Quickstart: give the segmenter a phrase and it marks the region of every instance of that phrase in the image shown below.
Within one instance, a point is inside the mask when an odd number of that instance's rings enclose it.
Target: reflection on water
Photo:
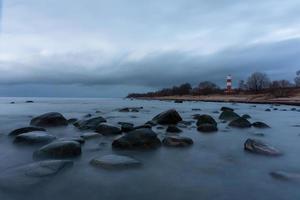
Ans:
[[[300,125],[299,112],[291,111],[291,107],[281,105],[280,109],[287,109],[287,111],[280,111],[264,112],[271,105],[258,105],[254,107],[246,104],[226,105],[235,108],[237,113],[252,115],[251,121],[263,121],[270,125],[271,129],[261,130],[253,128],[241,130],[237,129],[227,129],[227,124],[219,123],[219,132],[212,134],[200,134],[195,128],[185,129],[181,135],[191,137],[194,141],[194,145],[189,148],[178,149],[162,147],[156,150],[148,151],[116,151],[111,149],[111,142],[114,137],[100,137],[87,140],[82,149],[82,155],[74,161],[73,167],[53,177],[45,179],[37,185],[26,188],[8,185],[0,189],[0,199],[21,199],[30,200],[41,199],[45,200],[62,199],[89,199],[93,200],[134,199],[144,200],[163,199],[211,199],[221,200],[228,199],[259,199],[263,200],[286,199],[291,200],[300,198],[299,183],[287,181],[283,182],[272,178],[269,173],[275,170],[282,170],[300,172],[300,162],[299,158],[300,146],[300,129],[295,125]],[[87,114],[93,114],[97,111],[111,123],[116,124],[121,121],[141,125],[160,112],[170,108],[176,108],[185,120],[192,120],[192,114],[209,114],[217,119],[218,115],[215,111],[227,104],[217,103],[186,102],[177,105],[172,102],[127,100],[119,99],[65,99],[43,98],[1,98],[0,103],[0,170],[3,171],[18,166],[33,162],[32,152],[40,146],[21,146],[13,144],[11,139],[7,135],[11,130],[28,125],[31,117],[51,111],[61,112],[67,118],[80,118]],[[89,163],[92,158],[113,153],[132,156],[143,163],[143,167],[128,170],[112,171],[93,167]],[[273,158],[250,154],[243,151],[243,143],[248,137],[260,139],[271,144],[284,152],[284,156]],[[65,128],[48,129],[48,132],[58,137],[78,136],[82,133],[75,128],[70,126]],[[137,113],[122,113],[115,110],[127,106],[141,106],[145,108]],[[158,130],[154,129],[162,140],[165,130]],[[27,100],[34,100],[36,103],[23,103]],[[200,107],[202,111],[192,110]],[[11,183],[0,183],[2,186]],[[16,104],[9,104],[14,100]]]

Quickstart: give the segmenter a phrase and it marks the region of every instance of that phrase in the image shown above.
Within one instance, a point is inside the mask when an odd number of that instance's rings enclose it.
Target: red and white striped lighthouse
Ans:
[[[233,76],[229,75],[228,74],[226,82],[227,90],[226,88],[226,93],[231,93],[232,91],[232,77]]]

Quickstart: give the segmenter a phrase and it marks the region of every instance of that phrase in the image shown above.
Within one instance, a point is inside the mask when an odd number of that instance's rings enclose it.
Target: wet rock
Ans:
[[[151,149],[159,147],[161,145],[161,141],[158,138],[156,133],[150,129],[142,128],[143,129],[138,129],[125,134],[126,135],[121,136],[113,141],[112,145],[114,148],[127,149]]]
[[[203,124],[211,124],[215,126],[217,126],[217,123],[214,119],[214,118],[209,115],[201,115],[197,117],[197,121],[196,125],[199,126]]]
[[[100,116],[98,117],[92,117],[94,118],[80,120],[75,123],[74,122],[74,126],[75,126],[81,130],[96,130],[97,126],[102,123],[106,122],[106,118],[105,120],[104,118]]]
[[[250,128],[252,125],[248,120],[241,117],[239,118],[234,120],[229,123],[229,126],[237,128]]]
[[[266,112],[271,112],[271,109],[267,108],[269,109],[265,109]],[[275,109],[276,108],[272,109],[275,110]],[[276,109],[277,111],[277,108]]]
[[[108,123],[102,123],[98,125],[95,131],[98,133],[100,133],[105,136],[108,135],[115,135],[120,134],[122,133],[120,128]]]
[[[219,110],[224,111],[229,111],[233,112],[234,110],[234,109],[227,107],[223,107]]]
[[[134,124],[133,123],[125,122],[118,122],[119,125],[121,125],[121,131],[124,132],[128,132],[133,130],[134,128]]]
[[[201,111],[201,109],[197,108],[193,108],[192,111]]]
[[[70,137],[60,138],[56,141],[73,141],[77,142],[81,144],[84,144],[85,142],[84,138],[83,137],[79,137],[73,136],[75,137]]]
[[[90,164],[97,167],[101,167],[107,169],[113,169],[128,168],[137,167],[141,165],[141,162],[133,158],[127,156],[117,155],[106,155],[104,156],[95,158],[91,160]]]
[[[83,133],[81,136],[82,138],[88,140],[86,139],[91,139],[101,137],[102,135],[98,133],[94,132],[86,132],[88,133]]]
[[[182,130],[176,126],[175,125],[171,125],[167,127],[166,131],[172,133],[178,133],[182,132]]]
[[[34,101],[28,100],[29,101],[25,101],[25,103],[34,103]]]
[[[49,112],[51,113],[46,113],[37,117],[33,118],[30,123],[30,125],[34,126],[47,127],[68,126],[68,121],[66,120],[62,114],[55,112]]]
[[[76,157],[80,155],[81,155],[81,147],[80,143],[73,141],[56,141],[42,147],[34,153],[34,157],[37,158],[67,158]]]
[[[241,118],[247,119],[251,119],[251,116],[247,114],[245,114],[241,116],[243,117]]]
[[[88,118],[92,117],[92,114],[87,114],[83,116],[85,117],[83,118]]]
[[[223,120],[230,121],[237,119],[240,117],[239,115],[232,111],[224,111],[220,114],[219,119]]]
[[[142,128],[150,129],[153,127],[149,124],[145,124],[143,125],[142,125],[134,127],[134,130],[139,129],[144,129]]]
[[[277,108],[272,109],[276,111],[279,109]],[[271,110],[270,109],[270,111],[271,111]]]
[[[218,111],[214,111],[211,113],[215,114],[219,114],[221,112]]]
[[[184,147],[189,146],[193,144],[193,140],[192,139],[187,137],[173,136],[167,136],[169,137],[165,137],[162,142],[165,146],[174,147]]]
[[[175,100],[174,103],[183,103],[183,101],[181,100]]]
[[[0,175],[0,187],[3,189],[22,191],[24,190],[28,192],[27,190],[33,186],[39,186],[43,180],[45,181],[63,171],[73,165],[73,161],[67,160],[48,160],[46,161],[36,162],[22,166],[11,168],[5,171],[2,171]]]
[[[157,123],[151,120],[147,122],[146,121],[145,125],[148,125],[152,127],[157,125]]]
[[[207,123],[206,124],[202,124],[197,127],[197,130],[201,132],[208,133],[214,132],[218,131],[218,129],[216,125]]]
[[[15,104],[15,102],[10,102],[10,104]]]
[[[44,144],[49,143],[56,139],[56,137],[47,133],[48,132],[38,131],[34,131],[32,132],[24,133],[19,135],[15,137],[14,142],[14,143],[31,144]]]
[[[142,109],[144,108],[142,107],[124,107],[126,108],[122,108],[117,111],[121,112],[138,112]]]
[[[178,112],[174,109],[169,109],[171,110],[168,110],[159,114],[152,119],[152,121],[153,121],[159,124],[163,125],[172,124],[176,124],[181,121],[182,121],[182,119]]]
[[[295,108],[291,108],[291,111],[297,111],[297,109]]]
[[[269,128],[271,127],[263,122],[254,122],[252,125],[253,127],[258,128]]]
[[[67,120],[68,122],[68,124],[73,124],[77,122],[79,120],[76,118],[71,118]]]
[[[247,139],[245,143],[244,144],[244,149],[249,152],[259,154],[271,156],[278,156],[282,154],[280,151],[273,147],[259,140],[253,139]]]
[[[289,172],[285,171],[273,171],[275,172],[271,172],[270,175],[274,178],[279,180],[290,181],[300,181],[300,173]]]
[[[13,131],[9,133],[9,136],[16,136],[21,134],[30,132],[35,131],[46,131],[46,129],[39,127],[35,127],[31,126],[29,127],[25,127],[13,130]]]

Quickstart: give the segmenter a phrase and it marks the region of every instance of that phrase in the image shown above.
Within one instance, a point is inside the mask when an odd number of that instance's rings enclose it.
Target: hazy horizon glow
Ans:
[[[123,96],[130,92],[141,92],[187,82],[194,84],[208,79],[222,85],[227,74],[232,74],[235,80],[245,79],[250,73],[258,70],[266,72],[271,78],[282,78],[292,80],[300,66],[300,2],[296,0],[288,0],[284,1],[270,0],[261,1],[257,0],[238,1],[234,0],[169,0],[159,1],[133,0],[129,2],[118,0],[105,1],[101,0],[90,0],[85,2],[77,0],[52,1],[26,0],[2,0],[2,12],[0,16],[0,96]]]

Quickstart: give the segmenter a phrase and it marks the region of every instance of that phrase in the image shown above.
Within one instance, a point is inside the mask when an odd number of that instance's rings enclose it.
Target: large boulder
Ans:
[[[34,153],[34,157],[39,158],[67,158],[76,157],[80,155],[81,153],[81,147],[80,143],[73,141],[56,141],[42,147]]]
[[[87,119],[80,120],[74,123],[74,127],[75,126],[80,129],[83,130],[96,130],[97,126],[102,123],[106,122],[106,121],[103,117],[99,116],[100,117],[95,117]]]
[[[169,109],[171,110],[168,110],[159,114],[152,119],[152,121],[157,122],[155,123],[163,125],[172,124],[176,124],[181,121],[182,121],[182,119],[178,112],[174,109]]]
[[[35,127],[31,126],[29,127],[25,127],[13,130],[13,131],[8,134],[11,136],[16,136],[21,134],[30,132],[35,131],[46,131],[45,129],[40,127]]]
[[[223,120],[230,121],[234,120],[240,117],[237,113],[236,113],[232,111],[226,110],[224,111],[220,114],[219,119]]]
[[[218,131],[218,127],[217,126],[213,124],[205,123],[206,124],[202,124],[198,126],[197,130],[201,132],[208,133],[210,133]]]
[[[259,140],[255,139],[247,139],[245,143],[244,144],[244,149],[249,152],[259,154],[271,156],[278,156],[282,154],[280,151],[273,147]]]
[[[107,169],[113,169],[128,168],[137,167],[141,165],[141,162],[133,158],[127,156],[117,155],[104,155],[106,156],[98,157],[97,157],[91,160],[90,164],[97,167],[101,167]]]
[[[34,186],[39,186],[43,180],[44,181],[50,178],[65,170],[73,165],[73,161],[67,160],[49,160],[45,161],[37,162],[21,166],[15,167],[1,172],[0,177],[0,188],[5,189],[16,191],[26,191]]]
[[[239,118],[238,118],[234,120],[229,123],[229,126],[237,128],[249,128],[253,125],[246,119],[241,117]]]
[[[38,131],[34,131],[32,132],[24,133],[19,135],[15,137],[14,141],[15,143],[30,144],[46,144],[51,142],[56,139],[56,137],[47,133],[48,132]]]
[[[120,128],[115,126],[108,123],[102,123],[97,126],[95,131],[98,133],[100,133],[105,136],[108,135],[115,135],[120,134],[122,133]]]
[[[197,117],[197,121],[196,125],[199,126],[203,124],[211,124],[215,126],[217,126],[217,123],[214,119],[214,118],[209,115],[201,115]]]
[[[254,122],[252,125],[253,127],[258,128],[270,128],[270,126],[263,122]]]
[[[157,147],[161,145],[161,141],[158,138],[156,133],[150,129],[146,128],[140,128],[142,129],[137,129],[125,134],[126,135],[121,136],[113,141],[112,145],[114,148],[127,149],[152,149]]]
[[[178,136],[167,136],[169,137],[165,137],[162,142],[165,146],[172,147],[184,147],[189,146],[193,144],[193,140],[191,138]]]
[[[30,125],[34,126],[47,127],[68,126],[68,122],[67,120],[62,114],[55,112],[49,112],[51,113],[46,113],[42,115],[36,117],[31,120]]]

